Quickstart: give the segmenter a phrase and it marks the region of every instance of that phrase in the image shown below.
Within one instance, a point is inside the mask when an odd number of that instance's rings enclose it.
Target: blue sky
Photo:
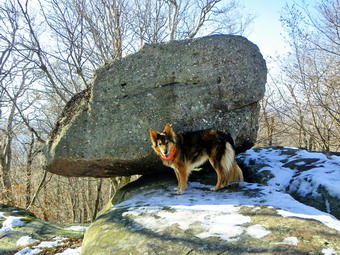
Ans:
[[[284,37],[286,34],[282,27],[280,20],[281,15],[284,7],[287,3],[290,6],[297,2],[301,4],[302,0],[238,0],[244,6],[246,11],[256,15],[252,28],[252,32],[246,37],[254,43],[259,47],[262,54],[267,62],[267,66],[271,69],[276,69],[276,64],[272,61],[270,61],[269,57],[284,56],[288,52],[288,48],[284,40]],[[304,0],[312,7],[321,0]]]
[[[257,16],[254,22],[252,32],[248,37],[253,43],[257,44],[265,58],[278,54],[286,52],[285,45],[282,33],[284,33],[281,24],[280,20],[280,16],[282,9],[286,3],[291,4],[294,2],[291,0],[240,0],[240,3],[245,6],[247,11],[253,13]]]
[[[284,41],[284,37],[285,33],[282,27],[280,20],[280,16],[283,10],[283,8],[286,4],[291,5],[295,3],[301,4],[302,0],[238,0],[245,8],[247,12],[255,14],[257,16],[254,22],[252,32],[247,36],[249,40],[256,44],[260,48],[261,52],[267,60],[268,56],[284,55],[288,50]],[[320,0],[305,0],[312,8],[315,4],[321,2]]]

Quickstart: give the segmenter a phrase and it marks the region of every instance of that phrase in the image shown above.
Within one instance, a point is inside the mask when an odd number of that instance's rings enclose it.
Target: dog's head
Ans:
[[[164,159],[171,157],[171,156],[175,150],[176,146],[175,144],[176,142],[176,135],[173,131],[171,127],[171,124],[166,124],[164,129],[162,133],[158,133],[158,132],[152,129],[149,130],[150,138],[152,145],[153,150],[155,151],[157,155],[161,156]]]

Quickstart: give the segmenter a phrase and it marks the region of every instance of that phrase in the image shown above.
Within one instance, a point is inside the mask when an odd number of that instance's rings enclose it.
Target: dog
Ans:
[[[209,161],[217,173],[217,182],[215,186],[212,190],[217,191],[231,183],[243,181],[243,174],[235,159],[235,152],[233,139],[230,134],[220,131],[210,130],[190,132],[176,135],[172,128],[171,124],[166,124],[162,134],[150,128],[149,132],[153,150],[161,159],[164,165],[174,169],[178,182],[177,194],[181,194],[185,191],[191,170]]]

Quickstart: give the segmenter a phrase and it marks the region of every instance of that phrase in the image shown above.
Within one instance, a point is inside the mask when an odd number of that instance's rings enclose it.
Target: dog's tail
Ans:
[[[242,171],[238,165],[235,159],[235,152],[233,146],[228,142],[226,142],[226,145],[225,152],[222,158],[223,169],[224,179],[223,186],[226,186],[231,183],[238,182],[243,182],[243,180],[244,180]]]

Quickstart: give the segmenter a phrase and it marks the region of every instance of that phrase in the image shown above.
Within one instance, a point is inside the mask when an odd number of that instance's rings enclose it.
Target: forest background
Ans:
[[[145,44],[197,37],[212,34],[222,33],[247,36],[252,32],[252,25],[256,17],[236,0],[38,0],[32,1],[8,0],[0,2],[0,203],[28,209],[42,219],[55,222],[90,222],[118,188],[131,179],[125,177],[106,179],[82,178],[68,178],[51,174],[43,170],[42,147],[64,106],[72,96],[91,86],[94,70],[105,63],[122,58],[139,50]],[[266,96],[261,102],[260,129],[256,146],[288,146],[323,152],[340,151],[340,0],[320,0],[312,4],[301,0],[283,7],[280,20],[285,32],[282,36],[289,48],[286,54],[266,59],[269,64],[275,64],[275,69],[269,69]]]

